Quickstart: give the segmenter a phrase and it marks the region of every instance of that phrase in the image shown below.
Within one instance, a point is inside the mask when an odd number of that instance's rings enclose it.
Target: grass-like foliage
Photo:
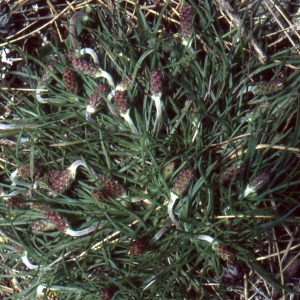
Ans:
[[[112,7],[107,4],[84,6],[76,19],[68,21],[69,32],[62,32],[62,41],[51,40],[33,52],[27,51],[8,38],[1,38],[15,58],[21,59],[22,64],[4,72],[6,80],[1,82],[0,169],[2,196],[0,202],[0,290],[5,299],[172,299],[251,299],[257,295],[267,300],[299,293],[299,259],[293,251],[299,247],[300,178],[299,81],[298,59],[289,52],[290,45],[284,44],[277,50],[270,43],[268,21],[258,18],[260,1],[251,7],[252,13],[237,1],[208,1],[175,4],[168,1],[146,6],[117,0]],[[97,54],[98,62],[79,51],[91,47]],[[231,20],[228,4],[239,17],[240,27]]]

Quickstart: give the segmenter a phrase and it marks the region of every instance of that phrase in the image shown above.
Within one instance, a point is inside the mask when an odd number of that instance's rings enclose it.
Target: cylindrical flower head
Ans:
[[[96,77],[98,73],[102,71],[100,67],[101,66],[95,66],[91,63],[83,59],[81,59],[75,56],[68,55],[67,57],[70,62],[70,63],[73,68],[78,70],[82,72],[87,75],[94,76]]]
[[[191,167],[187,167],[181,171],[174,184],[171,190],[174,193],[179,196],[183,196],[187,190],[192,181],[194,174],[193,170]]]
[[[152,94],[158,94],[163,93],[163,75],[161,71],[159,70],[153,70],[150,75],[150,90]]]
[[[232,180],[235,175],[238,176],[242,175],[245,169],[243,163],[240,161],[234,163],[221,172],[219,176],[219,180],[221,184],[227,184]]]
[[[118,90],[115,91],[114,102],[116,107],[119,113],[123,113],[123,115],[126,111],[128,103],[128,99],[126,93],[126,92]]]
[[[180,27],[181,35],[182,39],[188,39],[190,36],[192,32],[193,24],[194,10],[190,5],[186,4],[182,6],[180,13]]]
[[[6,203],[7,201],[6,207],[12,209],[23,209],[28,207],[28,204],[24,203],[24,199],[20,197],[11,197],[6,200]]]
[[[107,177],[105,178],[100,178],[100,182],[104,189],[104,193],[110,197],[113,198],[117,198],[123,195],[125,191],[121,184],[120,184],[112,178]]]
[[[113,296],[113,292],[108,288],[102,288],[99,293],[99,295],[101,299],[102,300],[111,300]]]
[[[58,176],[60,175],[62,171],[58,169],[55,169],[50,171],[46,174],[44,182],[47,183],[51,185],[55,180],[57,177]]]
[[[284,84],[282,80],[277,79],[275,80],[274,80],[266,82],[262,82],[255,85],[252,89],[253,94],[256,95],[270,95],[275,94],[284,89]]]
[[[58,230],[63,231],[67,230],[69,227],[69,226],[65,217],[60,214],[59,212],[48,210],[44,210],[43,213],[47,220],[53,224]]]
[[[130,255],[139,256],[148,249],[149,243],[149,242],[148,238],[139,238],[141,239],[136,239],[135,241],[131,243],[129,249],[129,253]]]
[[[91,95],[88,104],[93,110],[96,110],[104,100],[99,92],[99,91],[106,96],[107,95],[109,90],[108,91],[108,87],[106,84],[100,83],[92,94]]]
[[[258,107],[255,109],[246,114],[246,120],[249,122],[251,122],[255,120],[261,116],[269,107],[270,106],[270,102],[261,102]]]
[[[63,73],[63,79],[66,86],[66,89],[67,91],[76,95],[78,90],[78,83],[77,76],[74,71],[67,67],[65,67]]]
[[[40,219],[35,221],[32,226],[32,229],[40,232],[44,232],[53,231],[56,227],[53,223],[47,220]]]
[[[62,193],[63,193],[68,190],[73,180],[68,171],[61,171],[61,173],[53,179],[52,183],[51,184],[51,189],[57,192]],[[50,192],[50,194],[48,195],[54,196],[56,196],[56,194],[54,195]]]
[[[258,173],[254,178],[250,180],[249,185],[249,187],[251,187],[257,191],[265,187],[269,182],[271,178],[271,174],[270,173],[266,171],[261,171],[263,172]]]
[[[234,263],[235,259],[235,257],[233,251],[228,247],[224,245],[219,243],[220,242],[215,242],[212,244],[212,248],[219,257],[225,261],[229,263]]]
[[[31,178],[30,173],[30,164],[25,164],[17,168],[16,176],[22,178],[23,180],[27,180]],[[34,177],[38,175],[40,171],[40,168],[38,167],[34,167],[33,171],[33,175]]]
[[[257,174],[254,178],[252,178],[247,186],[245,191],[244,193],[244,197],[245,197],[250,194],[255,193],[264,188],[269,182],[271,178],[271,174],[269,172],[265,171],[261,171],[261,172]]]
[[[163,168],[162,173],[163,177],[166,178],[170,176],[174,171],[175,167],[175,162],[172,162],[170,163]]]

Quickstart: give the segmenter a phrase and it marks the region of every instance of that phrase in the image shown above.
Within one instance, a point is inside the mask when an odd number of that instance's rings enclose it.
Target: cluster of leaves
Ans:
[[[226,284],[240,284],[240,277],[250,268],[278,289],[285,281],[277,281],[280,265],[270,266],[258,262],[257,258],[268,254],[268,247],[277,235],[279,240],[285,239],[282,229],[283,224],[293,233],[297,228],[299,209],[299,149],[300,139],[298,111],[299,71],[285,67],[295,64],[288,51],[268,54],[267,62],[263,64],[245,50],[247,40],[242,39],[240,29],[230,30],[216,12],[216,5],[210,1],[189,2],[195,13],[191,47],[196,51],[181,43],[179,19],[173,23],[166,17],[170,14],[169,1],[156,7],[157,14],[148,14],[138,4],[130,15],[129,3],[117,3],[113,11],[97,5],[89,14],[91,23],[75,25],[94,38],[101,68],[110,74],[116,83],[126,78],[129,82],[126,93],[130,115],[137,130],[136,135],[125,120],[111,113],[107,97],[94,117],[96,125],[86,121],[85,112],[89,98],[102,79],[93,78],[75,69],[79,84],[77,97],[66,91],[62,75],[66,62],[64,55],[74,51],[66,40],[64,53],[50,43],[38,53],[52,52],[52,56],[36,56],[22,52],[16,45],[10,45],[24,60],[27,71],[10,72],[28,83],[28,87],[35,89],[44,71],[52,73],[52,81],[47,84],[48,96],[57,103],[43,105],[36,100],[36,93],[9,89],[0,91],[5,113],[3,124],[20,125],[20,129],[1,129],[1,186],[5,194],[18,189],[27,203],[46,204],[67,217],[73,228],[83,228],[87,225],[104,224],[101,229],[85,236],[73,238],[58,231],[38,233],[32,229],[33,222],[42,218],[41,212],[23,207],[8,207],[6,196],[0,201],[1,259],[1,277],[14,278],[18,293],[6,299],[34,297],[38,286],[55,287],[57,299],[94,299],[101,289],[109,288],[117,299],[174,299],[210,297],[234,298],[235,293],[227,291]],[[32,170],[39,165],[48,172],[54,169],[64,169],[81,158],[101,176],[115,178],[124,188],[127,197],[102,201],[95,199],[93,191],[104,188],[92,172],[80,170],[67,193],[59,193],[55,199],[40,191],[11,185],[10,175],[18,166],[29,164]],[[171,227],[154,244],[146,244],[168,221],[167,204],[170,198],[171,189],[181,171],[192,166],[195,175],[186,195],[180,198],[174,211],[182,227],[182,231]],[[150,89],[150,74],[154,69],[163,72],[163,111],[161,128],[154,134],[156,110]],[[218,257],[209,243],[198,241],[194,236],[207,234],[231,246],[238,261],[232,266]],[[284,75],[284,89],[264,96],[255,96],[247,87],[256,82],[279,78]],[[244,194],[249,182],[262,171],[267,171],[269,181],[254,193]],[[40,265],[40,270],[27,270],[21,260],[21,256],[12,240],[27,251],[31,260]],[[61,74],[55,74],[46,66],[50,61]],[[288,244],[280,242],[278,251],[285,250]],[[242,171],[237,167],[226,176],[228,169],[242,164]],[[260,110],[261,103],[268,103],[267,109]],[[220,279],[225,267],[226,280]],[[133,240],[143,240],[132,247]],[[146,201],[131,201],[139,197]],[[172,165],[171,172],[164,173]],[[217,282],[217,287],[208,283]]]

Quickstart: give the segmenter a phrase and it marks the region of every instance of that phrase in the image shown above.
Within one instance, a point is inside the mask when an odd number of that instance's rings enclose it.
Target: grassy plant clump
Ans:
[[[299,270],[300,157],[299,104],[300,73],[296,47],[298,36],[292,29],[297,19],[296,7],[288,7],[284,12],[293,23],[288,23],[273,13],[277,8],[264,1],[220,1],[192,1],[182,2],[134,3],[130,1],[76,3],[52,2],[56,12],[38,1],[36,5],[9,1],[0,10],[0,48],[2,59],[0,141],[1,150],[0,163],[0,298],[13,299],[255,299],[300,299]],[[36,20],[32,27],[25,22],[29,11]],[[279,24],[286,29],[287,36],[282,36]],[[260,2],[267,3],[262,12]]]

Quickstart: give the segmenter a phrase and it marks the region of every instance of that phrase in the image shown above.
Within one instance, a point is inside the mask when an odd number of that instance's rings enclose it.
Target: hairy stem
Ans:
[[[124,114],[122,113],[120,113],[120,116],[124,118],[124,119],[129,125],[131,129],[134,134],[138,134],[138,132],[129,114],[130,110],[129,108]]]
[[[161,93],[157,94],[153,94],[151,97],[154,102],[155,102],[156,110],[156,118],[154,126],[153,133],[155,135],[157,134],[161,126],[162,122],[162,106],[161,97]]]
[[[79,46],[78,39],[77,41],[76,24],[77,20],[80,20],[84,22],[88,20],[88,16],[85,12],[81,11],[74,13],[70,21],[69,31],[71,35],[71,39],[73,48],[75,51],[78,50]]]

